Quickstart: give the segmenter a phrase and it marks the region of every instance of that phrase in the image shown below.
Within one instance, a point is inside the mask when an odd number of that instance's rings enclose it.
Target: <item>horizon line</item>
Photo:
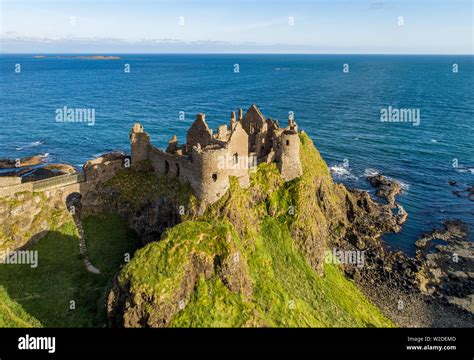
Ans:
[[[474,53],[389,53],[340,53],[322,52],[318,53],[312,52],[239,52],[6,52],[0,51],[0,55],[33,55],[37,56],[46,55],[97,55],[101,56],[112,55],[343,55],[388,55],[411,56],[474,56]]]

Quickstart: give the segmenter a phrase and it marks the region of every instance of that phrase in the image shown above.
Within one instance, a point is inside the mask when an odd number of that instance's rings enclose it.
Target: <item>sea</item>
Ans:
[[[334,180],[350,187],[375,192],[365,179],[367,175],[380,173],[400,183],[404,192],[398,199],[409,215],[401,233],[385,235],[384,240],[389,247],[413,255],[415,242],[422,233],[441,227],[444,220],[456,218],[467,223],[471,229],[470,240],[474,231],[474,204],[463,191],[474,184],[474,55],[321,55],[197,54],[111,54],[120,58],[113,60],[98,60],[77,55],[49,54],[44,56],[0,54],[0,158],[18,158],[41,153],[48,163],[65,162],[80,168],[85,161],[106,152],[115,150],[129,152],[129,132],[134,123],[141,122],[155,145],[163,148],[174,133],[182,143],[197,113],[205,113],[207,122],[214,129],[220,124],[229,122],[231,112],[257,103],[264,115],[286,124],[289,115],[293,116],[301,129],[308,133],[331,169]],[[58,114],[63,108],[94,110],[94,123],[58,121]]]

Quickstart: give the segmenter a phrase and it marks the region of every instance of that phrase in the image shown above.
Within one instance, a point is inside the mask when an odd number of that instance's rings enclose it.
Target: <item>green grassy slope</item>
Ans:
[[[11,299],[8,295],[4,288],[0,286],[0,328],[9,327],[9,328],[16,327],[26,328],[33,327],[41,327],[41,323],[36,319],[28,314],[22,307],[22,306]]]
[[[160,242],[152,243],[137,252],[135,258],[121,271],[118,284],[128,295],[127,303],[132,304],[133,310],[127,316],[128,326],[145,323],[149,326],[202,327],[282,326],[289,327],[354,327],[393,326],[392,322],[385,318],[377,308],[369,302],[353,282],[347,279],[336,265],[324,264],[324,273],[319,257],[324,249],[325,238],[345,224],[341,204],[346,194],[344,189],[333,183],[326,165],[308,137],[301,134],[301,158],[305,175],[299,179],[284,184],[274,164],[259,166],[257,173],[252,176],[250,189],[241,189],[234,180],[231,188],[223,198],[211,206],[199,221],[186,221],[168,230]],[[296,209],[295,213],[287,211],[292,207]],[[141,319],[133,318],[141,313]]]
[[[106,322],[105,309],[105,294],[107,284],[123,262],[125,252],[132,254],[138,245],[138,240],[128,229],[124,221],[116,215],[102,215],[90,217],[84,220],[84,226],[91,259],[101,271],[100,275],[92,274],[87,271],[79,254],[79,241],[76,227],[72,222],[63,226],[57,231],[48,233],[43,239],[33,246],[30,250],[38,251],[38,267],[34,268],[24,265],[0,265],[0,284],[5,290],[0,296],[4,296],[20,305],[30,316],[34,316],[39,321],[29,321],[34,326],[40,326],[39,322],[46,327],[66,327],[101,326]],[[2,307],[0,311],[0,326],[15,326],[12,322],[8,321],[8,309]],[[71,301],[75,301],[75,309],[70,309]],[[24,326],[20,322],[17,326]],[[1,319],[6,319],[3,323]]]

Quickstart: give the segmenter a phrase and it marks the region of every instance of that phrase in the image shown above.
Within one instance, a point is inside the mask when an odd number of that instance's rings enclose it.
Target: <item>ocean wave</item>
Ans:
[[[402,190],[407,191],[410,189],[410,184],[399,179],[393,178],[394,177],[385,176],[386,180],[392,181],[399,184],[401,186]],[[364,176],[365,178],[378,175],[382,173],[378,170],[374,168],[366,168],[364,171]]]
[[[44,144],[44,142],[42,141],[36,141],[27,144],[23,146],[17,147],[16,149],[17,151],[21,151],[27,149],[33,148]]]
[[[386,177],[387,179],[394,182],[399,184],[401,186],[402,190],[407,191],[411,188],[410,187],[409,183],[407,183],[401,180],[387,176]]]
[[[358,177],[352,174],[351,169],[346,166],[338,164],[339,165],[334,165],[330,167],[329,168],[330,171],[334,176],[347,179],[358,179]]]
[[[45,154],[40,154],[39,157],[45,162],[49,161],[51,158],[50,159],[50,154],[48,153],[43,153]]]
[[[381,172],[379,170],[372,168],[366,168],[364,171],[364,177],[375,176],[380,174]]]
[[[474,168],[466,167],[457,167],[459,168],[455,168],[455,172],[456,171],[460,173],[467,173],[474,174]]]

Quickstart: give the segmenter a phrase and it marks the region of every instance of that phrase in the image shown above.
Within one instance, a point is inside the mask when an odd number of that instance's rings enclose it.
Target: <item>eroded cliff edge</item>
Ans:
[[[327,249],[353,249],[371,251],[376,258],[385,258],[385,249],[380,244],[379,236],[386,231],[398,232],[406,214],[394,214],[391,204],[381,205],[373,201],[368,193],[347,190],[344,186],[333,182],[326,164],[307,135],[301,132],[301,159],[304,175],[286,184],[282,179],[275,164],[262,164],[251,176],[251,186],[243,190],[235,180],[225,196],[202,213],[196,200],[187,192],[174,187],[172,178],[164,181],[173,190],[151,192],[147,195],[146,186],[140,186],[141,190],[126,188],[136,181],[108,183],[108,203],[114,197],[115,208],[129,219],[131,226],[148,241],[157,240],[142,248],[116,278],[109,296],[108,311],[111,325],[135,327],[184,326],[390,326],[394,324],[372,305],[354,283],[346,278],[338,264],[324,263]],[[123,176],[142,178],[130,169]],[[131,211],[134,197],[138,198],[138,207]],[[164,229],[176,224],[169,229],[159,238]],[[348,266],[347,272],[354,275],[353,270]],[[155,224],[156,232],[150,228],[150,224]]]

